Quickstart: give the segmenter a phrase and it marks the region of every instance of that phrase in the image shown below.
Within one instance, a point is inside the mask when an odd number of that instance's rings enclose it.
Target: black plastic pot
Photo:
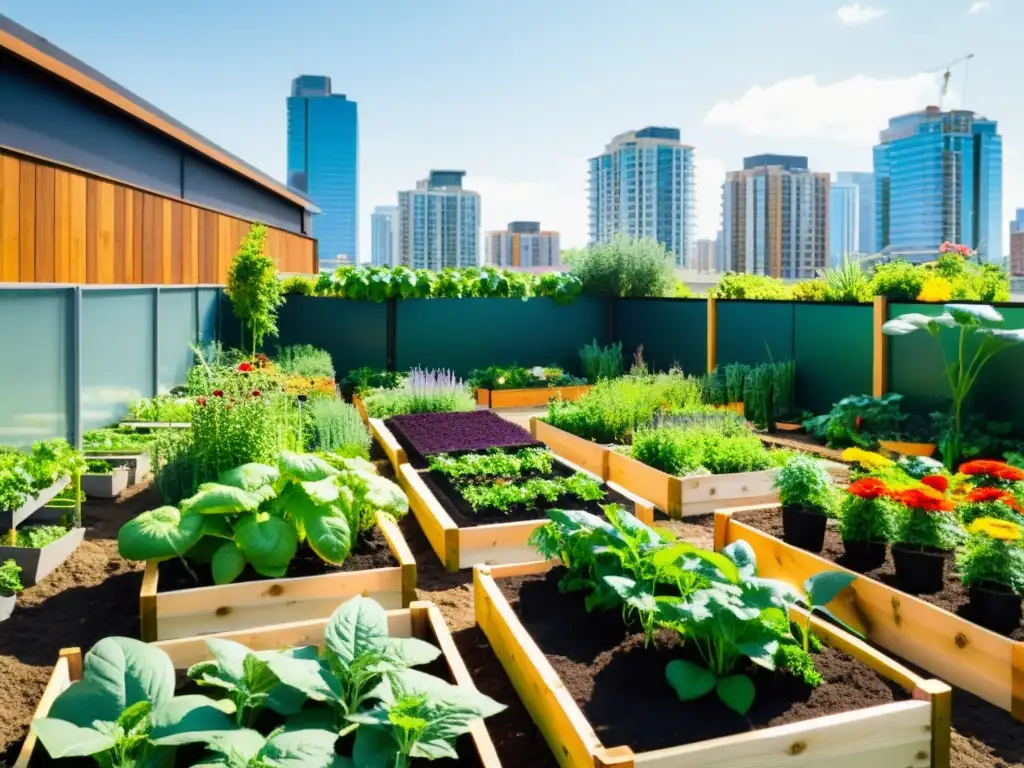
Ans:
[[[783,507],[783,539],[787,543],[813,553],[820,553],[823,547],[827,520],[826,516],[819,511],[802,507]]]
[[[885,562],[887,543],[883,541],[850,541],[844,541],[845,554],[841,564],[857,572],[867,572],[878,568]]]
[[[1008,634],[1019,627],[1022,617],[1022,609],[1021,598],[1005,586],[991,582],[982,580],[972,585],[970,589],[970,607],[972,619],[978,624],[1001,634]]]
[[[897,583],[900,589],[913,594],[927,594],[939,592],[944,588],[945,567],[948,553],[943,551],[919,546],[898,543],[891,545]]]

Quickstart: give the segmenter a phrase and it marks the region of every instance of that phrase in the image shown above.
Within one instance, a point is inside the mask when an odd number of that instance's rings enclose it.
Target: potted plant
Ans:
[[[897,583],[900,589],[915,594],[940,592],[944,586],[945,570],[947,558],[965,536],[956,516],[952,514],[956,504],[941,491],[925,483],[926,477],[921,483],[893,492],[891,496],[902,507],[892,551]]]
[[[823,547],[827,518],[833,511],[835,497],[830,475],[824,462],[807,455],[797,455],[781,468],[772,485],[778,492],[783,515],[784,540],[788,543],[814,553],[820,552]]]
[[[971,618],[982,626],[1000,633],[1009,633],[1019,626],[1022,616],[1021,595],[1024,590],[1024,550],[1021,527],[1016,523],[989,517],[982,517],[973,521],[967,528],[968,538],[956,554],[956,566],[964,586],[969,589]]]
[[[845,550],[844,564],[857,572],[866,572],[880,567],[885,560],[888,543],[893,538],[896,509],[893,501],[889,498],[891,491],[880,478],[866,476],[857,479],[848,487],[840,508],[840,531]]]
[[[13,559],[9,559],[0,564],[0,623],[10,617],[16,604],[17,594],[24,590],[20,578],[21,568]]]
[[[936,445],[934,438],[937,430],[933,425],[933,419],[915,414],[897,413],[895,422],[879,432],[878,443],[880,448],[901,456],[907,456],[930,457],[935,453]]]

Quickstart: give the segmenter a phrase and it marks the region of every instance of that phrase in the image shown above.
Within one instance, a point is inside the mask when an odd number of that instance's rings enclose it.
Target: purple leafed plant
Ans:
[[[491,411],[483,410],[471,412],[407,414],[393,417],[385,422],[407,450],[421,457],[441,453],[484,450],[492,447],[513,448],[540,445],[528,431],[504,419]]]

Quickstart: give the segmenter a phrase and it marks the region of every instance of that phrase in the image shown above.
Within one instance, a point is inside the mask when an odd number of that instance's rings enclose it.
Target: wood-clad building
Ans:
[[[58,48],[0,14],[0,283],[37,282],[104,284],[223,284],[233,255],[252,221],[261,221],[269,227],[267,250],[283,272],[314,273],[317,265],[316,241],[311,237],[314,206],[303,195],[255,169]]]

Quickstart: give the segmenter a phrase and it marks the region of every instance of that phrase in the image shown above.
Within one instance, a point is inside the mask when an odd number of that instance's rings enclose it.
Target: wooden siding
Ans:
[[[0,152],[0,282],[42,282],[102,284],[171,284],[224,283],[235,251],[250,227],[250,222],[122,185]],[[315,240],[268,226],[267,253],[275,258],[281,272],[312,273],[316,271]]]

